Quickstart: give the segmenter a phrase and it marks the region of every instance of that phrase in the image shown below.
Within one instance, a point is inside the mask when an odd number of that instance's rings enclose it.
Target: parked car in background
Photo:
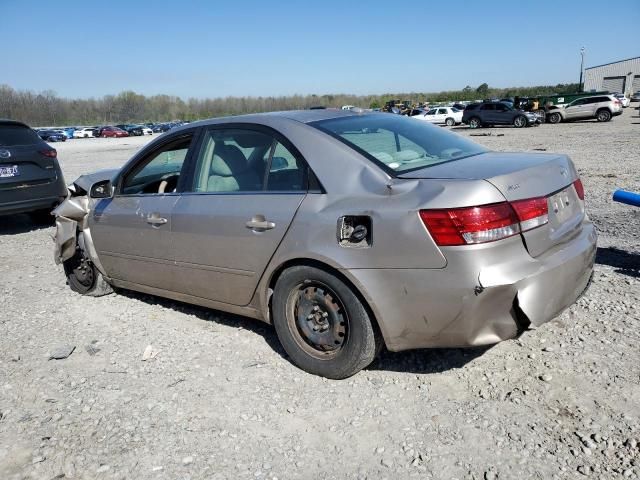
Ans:
[[[142,136],[143,134],[142,128],[138,125],[126,124],[119,124],[114,126],[125,131],[130,135],[128,136]]]
[[[615,116],[622,114],[622,106],[620,101],[613,95],[599,95],[597,96],[585,97],[577,99],[563,106],[558,106],[548,111],[547,116],[549,123],[554,123],[566,122],[575,120],[596,119],[600,122],[606,122]]]
[[[48,129],[38,129],[36,131],[39,137],[43,140],[47,142],[63,142],[67,140],[67,138],[65,134],[58,130]]]
[[[142,125],[144,126],[141,126],[143,133],[143,135],[153,135],[153,131],[150,127],[146,126]]]
[[[439,107],[437,108],[433,108],[420,115],[411,116],[415,119],[436,124],[443,124],[449,126],[459,125],[462,121],[463,112],[453,107]]]
[[[74,131],[73,136],[75,138],[89,138],[94,137],[94,132],[96,128],[97,127],[83,127]]]
[[[622,107],[624,108],[629,107],[631,100],[624,95],[620,93],[616,93],[612,95],[620,101]]]
[[[75,131],[75,128],[68,127],[66,128],[62,128],[61,130],[65,135],[67,139],[71,139],[74,138],[73,135]]]
[[[117,138],[128,137],[129,133],[117,127],[109,126],[101,128],[99,136],[103,138]]]
[[[56,261],[63,264],[70,289],[88,295],[108,294],[112,285],[249,316],[274,324],[276,334],[292,362],[308,372],[336,379],[349,377],[370,364],[385,345],[391,351],[430,347],[482,346],[515,337],[528,328],[550,321],[579,297],[591,278],[596,251],[596,229],[585,213],[583,186],[571,159],[561,154],[493,152],[447,130],[400,115],[322,110],[306,110],[213,119],[174,129],[146,145],[122,168],[83,176],[75,181],[71,195],[57,210]]]
[[[631,95],[630,100],[632,102],[640,102],[640,90],[638,91],[637,91]]]
[[[8,120],[0,120],[0,215],[30,212],[40,219],[54,220],[48,213],[64,199],[67,193],[67,189],[57,157],[57,151],[51,147],[33,130],[24,123]]]
[[[462,122],[466,124],[471,128],[476,128],[495,125],[512,125],[517,128],[520,128],[540,124],[540,119],[536,114],[515,109],[515,108],[507,103],[492,101],[470,104],[465,108],[462,118]]]

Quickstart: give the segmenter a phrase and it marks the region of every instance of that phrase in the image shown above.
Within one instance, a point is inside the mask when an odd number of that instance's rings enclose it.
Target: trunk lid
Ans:
[[[571,238],[581,230],[585,215],[584,202],[579,198],[573,183],[579,177],[572,162],[567,155],[552,154],[488,152],[477,155],[410,172],[400,174],[398,178],[413,179],[427,178],[436,179],[485,180],[497,188],[507,201],[513,201],[547,196],[548,214],[549,220],[547,224],[521,234],[525,245],[531,256],[536,257]]]

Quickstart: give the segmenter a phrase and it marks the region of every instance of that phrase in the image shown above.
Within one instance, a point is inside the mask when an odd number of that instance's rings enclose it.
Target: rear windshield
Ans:
[[[0,146],[5,147],[9,146],[28,145],[36,144],[41,142],[41,140],[37,134],[31,129],[27,127],[16,125],[7,125],[0,124]]]
[[[412,118],[387,113],[354,116],[318,121],[310,124],[340,140],[382,167],[390,174],[411,171],[486,152],[486,149],[454,133]]]

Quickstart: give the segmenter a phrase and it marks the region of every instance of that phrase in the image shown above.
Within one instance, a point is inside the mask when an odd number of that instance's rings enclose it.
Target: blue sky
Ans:
[[[53,90],[63,97],[96,97],[129,89],[148,95],[163,93],[187,97],[252,96],[339,93],[431,92],[484,83],[500,87],[578,82],[581,45],[586,48],[586,67],[640,55],[640,0],[618,0],[614,5],[590,0],[574,1],[401,1],[244,1],[156,0],[58,1],[0,0],[0,82],[18,89]]]

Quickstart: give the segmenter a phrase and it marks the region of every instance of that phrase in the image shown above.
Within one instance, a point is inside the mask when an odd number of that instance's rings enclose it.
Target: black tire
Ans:
[[[63,265],[69,287],[75,292],[88,296],[102,296],[113,292],[112,286],[108,284],[102,275],[91,261],[87,258],[78,247],[74,256],[64,262]]]
[[[317,268],[306,266],[295,266],[284,271],[276,283],[272,299],[273,322],[280,342],[294,364],[309,373],[333,379],[342,379],[350,377],[370,364],[379,352],[382,341],[370,318],[367,310],[353,290],[343,281],[333,274]]]
[[[522,128],[528,126],[528,122],[527,118],[523,115],[519,115],[514,118],[513,122],[513,126],[517,128]]]
[[[447,118],[445,121],[446,126],[447,126],[451,127],[455,125],[455,120],[452,118]]]
[[[611,120],[612,116],[610,111],[606,109],[600,109],[596,114],[596,119],[600,122],[606,122]]]
[[[562,120],[562,116],[557,112],[553,112],[548,115],[548,119],[549,123],[553,124],[557,124],[561,122]]]
[[[481,121],[480,118],[476,117],[474,117],[469,120],[469,127],[473,129],[479,128],[483,126]]]

